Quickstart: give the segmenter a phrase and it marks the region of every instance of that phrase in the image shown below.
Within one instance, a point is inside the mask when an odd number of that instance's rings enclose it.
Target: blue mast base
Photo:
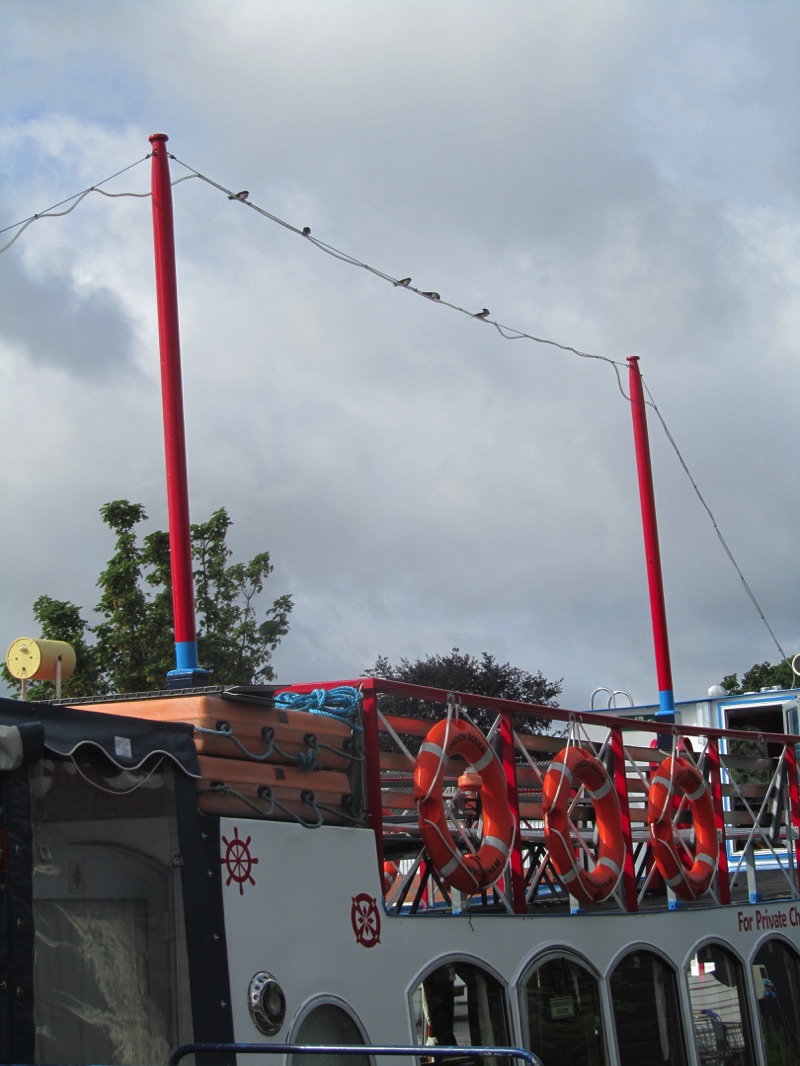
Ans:
[[[207,687],[211,681],[209,671],[199,667],[196,641],[176,641],[175,645],[176,655],[176,669],[168,672],[167,677],[167,689],[194,688]]]
[[[657,722],[674,722],[674,717],[675,711],[673,690],[669,689],[659,691],[659,709],[656,713],[655,718]]]
[[[190,688],[198,688],[207,687],[210,683],[211,676],[209,671],[198,667],[193,669],[183,670],[178,669],[167,672],[166,684],[167,690]]]

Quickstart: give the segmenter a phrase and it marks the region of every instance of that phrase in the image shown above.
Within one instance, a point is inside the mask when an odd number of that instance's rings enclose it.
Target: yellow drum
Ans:
[[[57,680],[59,659],[61,664],[60,676],[62,681],[68,679],[75,670],[76,660],[74,649],[65,641],[36,639],[23,637],[15,639],[8,649],[6,663],[9,672],[17,679],[34,680]]]

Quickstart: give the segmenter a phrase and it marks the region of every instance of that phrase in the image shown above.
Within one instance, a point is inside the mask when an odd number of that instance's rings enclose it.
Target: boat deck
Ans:
[[[387,907],[393,913],[490,913],[527,914],[593,910],[629,912],[668,908],[724,906],[797,897],[800,824],[795,737],[759,733],[755,747],[752,733],[674,725],[447,692],[379,679],[365,678],[323,686],[299,685],[165,694],[134,700],[90,703],[92,709],[134,716],[193,722],[199,763],[198,804],[206,814],[296,821],[306,826],[343,825],[373,829]],[[433,722],[449,716],[478,722],[505,773],[508,806],[515,828],[506,867],[496,883],[468,894],[455,890],[433,861],[418,815],[415,782],[419,753]],[[622,872],[612,892],[601,899],[582,899],[552,851],[543,808],[545,777],[568,747],[576,747],[596,760],[618,798],[620,815],[614,848]],[[653,781],[673,757],[691,768],[708,793],[718,851],[711,883],[694,897],[666,882],[657,865],[650,825]],[[469,856],[480,850],[483,824],[480,797],[458,783],[467,764],[460,758],[442,759],[439,783],[452,852]],[[571,792],[567,813],[569,838],[576,868],[592,874],[604,828],[589,789],[579,787]],[[675,860],[688,870],[694,862],[697,811],[677,787],[669,798]],[[349,691],[352,704],[346,716],[333,704]]]

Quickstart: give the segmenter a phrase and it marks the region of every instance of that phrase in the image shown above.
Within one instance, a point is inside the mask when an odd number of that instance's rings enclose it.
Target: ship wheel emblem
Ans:
[[[361,892],[358,896],[352,897],[351,920],[357,942],[365,947],[371,948],[380,942],[380,916],[375,898]]]
[[[255,886],[255,881],[252,875],[252,867],[259,862],[259,858],[251,856],[250,847],[251,836],[244,840],[238,836],[238,827],[234,827],[234,837],[230,841],[223,835],[222,840],[226,847],[225,856],[220,859],[220,863],[227,867],[228,875],[226,886],[230,885],[233,880],[238,884],[240,895],[244,895],[244,883],[249,882]]]

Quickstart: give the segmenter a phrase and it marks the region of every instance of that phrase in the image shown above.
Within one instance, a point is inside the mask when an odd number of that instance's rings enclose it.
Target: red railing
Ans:
[[[364,713],[365,792],[368,822],[374,833],[379,870],[388,859],[399,865],[400,871],[386,897],[389,909],[416,911],[424,901],[441,908],[465,906],[430,863],[416,823],[412,781],[416,750],[435,720],[392,714],[387,706],[393,697],[441,707],[441,715],[481,711],[492,720],[488,732],[506,775],[509,808],[517,828],[504,875],[495,887],[467,901],[471,911],[481,907],[520,914],[569,900],[569,894],[550,857],[541,809],[542,782],[554,755],[569,743],[578,744],[600,759],[619,798],[623,852],[622,872],[613,896],[603,905],[630,912],[645,906],[684,905],[664,884],[655,865],[647,817],[647,801],[655,767],[672,753],[688,759],[703,777],[711,797],[719,854],[710,892],[702,901],[726,905],[741,899],[797,897],[800,860],[800,800],[795,749],[798,738],[785,735],[705,728],[562,709],[464,693],[456,693],[384,679],[363,678],[322,685],[288,685],[296,693],[350,684],[361,691]],[[591,869],[596,824],[591,803],[577,794],[570,809],[576,852]],[[673,817],[676,848],[689,855],[692,841],[691,805],[676,793]],[[475,827],[461,826],[452,818],[453,838],[466,851],[479,838]],[[445,793],[456,795],[457,767],[445,768]],[[545,733],[526,733],[518,727],[522,721],[533,719],[544,725]],[[755,740],[764,754],[738,754],[737,747]]]

